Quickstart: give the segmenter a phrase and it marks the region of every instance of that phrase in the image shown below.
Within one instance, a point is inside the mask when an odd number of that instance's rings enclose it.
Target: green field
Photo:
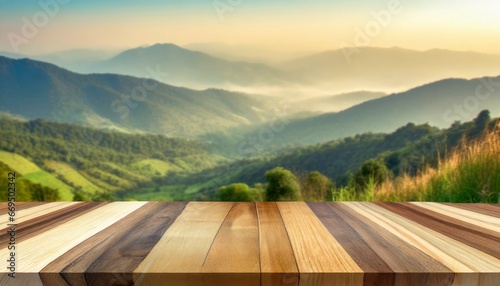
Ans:
[[[169,171],[181,171],[182,169],[175,165],[167,162],[156,159],[146,159],[133,164],[132,167],[136,169],[143,175],[149,177],[166,175]]]
[[[65,163],[53,161],[46,161],[45,164],[49,169],[54,170],[54,172],[63,177],[66,181],[71,183],[74,187],[81,187],[84,192],[94,193],[100,189],[100,188],[88,180],[83,176],[76,170],[71,166]]]
[[[41,169],[35,164],[31,161],[24,157],[17,154],[8,152],[1,150],[0,151],[0,161],[4,162],[7,165],[13,168],[14,168],[15,171],[24,175],[36,172],[39,172]]]
[[[131,196],[125,199],[130,199],[140,201],[188,201],[194,199],[194,194],[186,194],[185,190],[185,186],[166,186],[164,187],[152,188],[145,190],[145,193],[135,194]]]
[[[1,161],[12,168],[19,173],[23,175],[19,178],[23,178],[37,184],[59,190],[60,199],[63,201],[72,201],[73,195],[71,187],[60,180],[52,174],[45,171],[28,159],[24,157],[17,154],[4,151],[0,151],[0,161]]]

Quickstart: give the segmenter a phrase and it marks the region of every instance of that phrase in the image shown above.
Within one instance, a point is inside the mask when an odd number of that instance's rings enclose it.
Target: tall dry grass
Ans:
[[[445,159],[439,163],[437,168],[428,168],[415,177],[405,175],[385,182],[376,187],[373,191],[373,200],[378,201],[422,201],[476,203],[500,203],[500,121],[493,130],[485,131],[479,139],[473,140],[463,139],[461,144]]]

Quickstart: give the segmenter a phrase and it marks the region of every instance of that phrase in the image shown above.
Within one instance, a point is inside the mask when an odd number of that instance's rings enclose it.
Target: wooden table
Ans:
[[[5,265],[0,268],[0,285],[232,285],[472,285],[500,285],[500,206],[480,204],[396,203],[314,203],[292,202],[266,203],[192,202],[116,202],[110,203],[59,202],[55,203],[29,203],[17,204],[15,245],[16,259],[16,278],[9,277],[7,244],[10,238],[6,203],[0,204],[1,242],[0,259]]]

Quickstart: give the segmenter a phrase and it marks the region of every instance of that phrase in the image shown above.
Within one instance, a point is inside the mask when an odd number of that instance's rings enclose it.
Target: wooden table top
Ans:
[[[214,285],[463,285],[500,285],[500,206],[480,204],[400,203],[315,203],[293,202],[266,203],[196,202],[124,202],[102,203],[78,202],[58,202],[54,203],[18,203],[15,224],[16,279],[9,277],[10,269],[0,266],[0,285]],[[0,259],[7,266],[11,251],[6,247],[10,238],[7,204],[0,205],[1,241]]]

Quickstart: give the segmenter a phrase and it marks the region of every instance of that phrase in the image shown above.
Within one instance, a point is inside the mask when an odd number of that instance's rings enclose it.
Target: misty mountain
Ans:
[[[119,53],[118,51],[106,50],[77,49],[76,49],[67,50],[46,54],[31,56],[29,58],[40,61],[51,63],[69,70],[78,71],[83,71],[89,69],[94,65],[102,61],[109,59]]]
[[[421,86],[402,93],[394,94],[377,99],[368,101],[338,113],[329,113],[298,120],[293,120],[281,131],[273,135],[274,143],[278,145],[303,145],[319,143],[367,132],[391,132],[408,123],[422,124],[427,123],[431,125],[443,128],[448,127],[456,121],[467,121],[473,119],[481,110],[489,109],[494,117],[500,116],[500,76],[498,77],[486,77],[469,80],[461,79],[448,79]]]
[[[277,86],[301,82],[298,77],[291,76],[286,73],[263,64],[224,60],[199,52],[188,50],[172,44],[157,44],[149,47],[143,47],[127,50],[108,60],[99,63],[86,70],[86,72],[113,73],[142,77],[148,77],[150,69],[158,69],[166,75],[159,80],[170,84],[197,88],[216,87],[230,88],[232,86]]]
[[[339,90],[351,90],[355,88],[359,90],[404,90],[424,84],[447,78],[470,78],[488,76],[495,76],[500,74],[500,55],[490,55],[471,52],[460,52],[435,49],[423,52],[398,48],[382,48],[364,47],[341,50],[334,50],[295,59],[280,65],[283,69],[296,75]]]
[[[166,85],[151,79],[143,79],[127,76],[108,74],[95,74],[87,75],[77,74],[47,63],[25,59],[15,60],[0,56],[0,112],[6,112],[29,119],[39,118],[102,128],[108,128],[126,131],[154,132],[171,136],[192,137],[209,132],[221,131],[231,127],[238,127],[265,122],[275,114],[268,106],[272,106],[265,99],[244,94],[212,89],[200,91]]]
[[[354,92],[341,94],[330,96],[322,96],[305,99],[294,102],[291,104],[295,109],[300,110],[306,110],[322,112],[337,112],[351,107],[367,101],[379,98],[388,95],[381,92],[357,91],[359,92]]]
[[[14,59],[24,58],[27,57],[21,54],[8,52],[4,51],[0,51],[0,56],[8,57]]]
[[[257,45],[229,44],[218,42],[204,42],[200,43],[190,43],[182,47],[190,50],[202,52],[215,57],[233,61],[242,61],[256,63],[264,63],[272,66],[275,64],[283,62],[292,59],[312,54],[312,51],[292,52],[286,50],[266,47]]]

